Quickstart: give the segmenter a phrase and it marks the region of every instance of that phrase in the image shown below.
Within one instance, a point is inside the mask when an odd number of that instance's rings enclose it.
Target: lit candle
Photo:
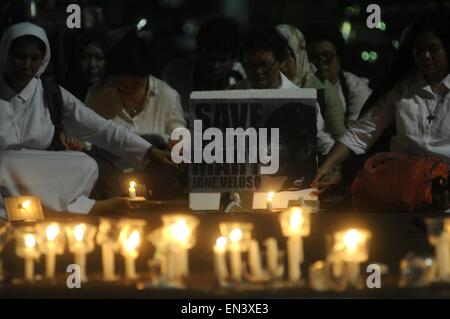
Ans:
[[[163,240],[165,243],[165,260],[166,264],[164,268],[168,281],[181,281],[183,277],[187,277],[189,274],[189,259],[188,250],[194,246],[196,240],[195,235],[195,230],[199,223],[198,218],[189,215],[179,214],[162,215],[163,225]]]
[[[123,245],[126,252],[125,256],[126,276],[127,279],[133,279],[137,278],[136,272],[135,261],[138,255],[137,251],[137,247],[138,247],[140,243],[140,238],[141,236],[138,230],[134,230],[126,240],[125,238]]]
[[[242,271],[243,273],[242,264],[241,253],[248,250],[251,239],[251,232],[253,225],[249,223],[222,223],[219,225],[222,236],[227,237],[228,247],[228,251],[230,252],[231,266],[231,279],[236,282],[242,282]]]
[[[273,199],[275,194],[274,192],[270,192],[267,194],[266,203],[267,211],[270,212],[272,212],[273,208]]]
[[[85,233],[85,228],[86,228],[85,224],[80,224],[75,226],[74,231],[74,238],[76,242],[75,245],[74,254],[75,264],[76,264],[80,267],[81,277],[81,281],[86,281],[86,253],[83,241]]]
[[[227,279],[228,277],[228,271],[226,261],[226,257],[225,252],[226,254],[227,239],[222,236],[217,238],[216,243],[213,248],[214,250],[214,260],[215,272],[218,279],[219,283],[223,284]]]
[[[435,250],[435,255],[437,267],[437,272],[436,277],[437,281],[450,281],[450,218],[427,218],[426,220],[428,231],[428,237],[430,244],[434,246]]]
[[[34,263],[36,247],[36,238],[34,234],[25,234],[24,240],[25,246],[24,257],[25,255],[24,261],[25,259],[25,278],[30,281],[33,280],[34,276]]]
[[[287,237],[288,265],[288,276],[290,281],[297,282],[301,276],[301,264],[304,258],[302,237],[309,235],[310,229],[310,210],[304,207],[292,207],[280,215],[280,219],[283,235]]]
[[[442,233],[438,238],[435,248],[437,263],[438,267],[437,276],[440,281],[445,281],[449,280],[450,274],[450,267],[449,263],[450,259],[450,243],[449,236],[446,232],[442,232]]]
[[[87,281],[86,268],[86,255],[94,250],[95,247],[94,242],[94,237],[96,232],[96,228],[95,226],[83,223],[77,224],[70,224],[66,229],[69,241],[69,249],[74,255],[75,264],[79,266],[80,270],[80,277],[83,282]]]
[[[242,268],[241,251],[242,229],[237,228],[230,232],[230,243],[231,265],[231,273],[232,279],[238,282],[242,281]]]
[[[64,253],[64,236],[62,236],[61,228],[58,223],[53,222],[51,223],[43,223],[37,225],[37,229],[40,235],[41,241],[40,240],[41,251],[45,254],[46,258],[46,271],[45,271],[47,279],[53,279],[55,275],[56,259],[56,255]]]
[[[272,277],[277,277],[279,273],[278,260],[278,249],[277,242],[275,238],[269,238],[265,240],[266,254],[267,265],[269,272],[270,273]]]
[[[136,197],[136,183],[135,181],[131,181],[129,185],[129,196],[131,199],[135,199]]]
[[[255,279],[262,279],[264,275],[263,276],[263,271],[261,263],[261,258],[259,246],[258,242],[256,240],[252,239],[250,242],[249,249],[249,255],[248,253],[249,263],[250,269],[252,274]]]
[[[125,260],[125,274],[127,279],[132,280],[137,278],[136,267],[136,260],[139,255],[139,249],[141,244],[143,231],[146,221],[144,220],[126,219],[122,219],[119,223],[120,229],[119,242],[121,246],[121,253]]]
[[[102,251],[102,255],[103,277],[104,281],[113,281],[117,279],[115,272],[115,253],[118,248],[119,235],[120,233],[115,221],[104,218],[100,219],[99,229],[97,237],[97,242],[101,247]]]
[[[360,267],[360,263],[364,262],[368,260],[368,240],[370,239],[371,235],[369,231],[361,229],[351,229],[335,233],[335,242],[334,249],[340,257],[347,265],[348,277],[350,284],[357,288],[361,287]],[[340,272],[340,270],[335,272]]]

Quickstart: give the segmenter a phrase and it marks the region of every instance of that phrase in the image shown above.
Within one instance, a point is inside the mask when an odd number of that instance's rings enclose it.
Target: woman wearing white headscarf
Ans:
[[[98,176],[98,169],[95,161],[83,153],[75,152],[53,152],[47,151],[52,142],[55,129],[44,96],[44,91],[40,77],[46,69],[51,57],[48,39],[45,30],[28,22],[12,25],[4,34],[0,46],[0,213],[0,218],[6,216],[3,206],[3,197],[29,194],[39,196],[45,208],[54,211],[64,211],[83,214],[101,212],[105,209],[115,210],[127,207],[127,201],[115,199],[98,203],[88,198]],[[103,147],[121,157],[140,163],[150,159],[170,164],[164,154],[154,148],[148,142],[124,128],[104,119],[88,108],[70,93],[61,87],[62,101],[62,122],[64,133],[69,136],[81,139]]]
[[[325,122],[325,128],[334,138],[338,138],[345,133],[346,129],[345,122],[345,113],[337,91],[329,81],[322,82],[316,77],[311,69],[306,49],[306,43],[303,35],[298,29],[291,25],[278,25],[276,28],[282,36],[286,39],[289,49],[284,65],[282,65],[281,71],[293,82],[298,86],[302,88],[315,88],[318,92],[318,100]]]

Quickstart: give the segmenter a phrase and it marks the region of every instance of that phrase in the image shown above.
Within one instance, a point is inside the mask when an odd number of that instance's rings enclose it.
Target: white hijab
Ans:
[[[30,35],[34,36],[38,38],[44,42],[46,47],[46,51],[44,57],[38,70],[35,75],[36,78],[39,78],[44,72],[50,60],[51,55],[49,42],[45,30],[40,27],[29,22],[23,22],[10,26],[4,33],[0,45],[0,74],[4,75],[6,64],[8,57],[11,44],[16,38],[23,36]]]
[[[295,27],[291,25],[284,24],[276,26],[276,28],[281,35],[285,38],[295,57],[296,63],[296,76],[293,82],[300,87],[304,87],[310,82],[310,78],[314,76],[314,72],[311,68],[308,57],[306,47],[306,42],[304,37],[302,33]]]

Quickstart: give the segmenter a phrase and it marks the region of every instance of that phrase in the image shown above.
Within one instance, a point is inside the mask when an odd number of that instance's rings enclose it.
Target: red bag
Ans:
[[[443,190],[448,176],[448,165],[439,159],[432,157],[413,157],[403,154],[388,152],[390,153],[378,153],[368,159],[354,180],[351,187],[352,195],[353,207],[358,210],[366,210],[410,211],[424,209],[433,207],[436,202],[433,197],[433,186],[437,183]]]

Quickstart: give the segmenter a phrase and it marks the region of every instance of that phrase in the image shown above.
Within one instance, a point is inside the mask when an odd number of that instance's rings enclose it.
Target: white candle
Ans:
[[[267,266],[271,275],[274,277],[278,275],[278,251],[277,242],[275,238],[269,238],[265,240],[266,252]]]
[[[76,245],[74,255],[75,264],[79,266],[80,270],[80,279],[83,283],[87,281],[86,268],[86,253],[83,245]]]
[[[438,280],[448,280],[450,276],[450,267],[449,263],[450,255],[449,247],[450,243],[448,234],[444,231],[439,238],[436,247],[435,245],[437,264],[438,262]]]
[[[136,182],[132,181],[131,180],[129,187],[129,197],[133,199],[136,198],[136,191],[135,186],[136,188]]]
[[[290,281],[295,282],[299,280],[301,275],[301,271],[300,267],[301,261],[301,256],[302,236],[290,236],[287,241],[288,259],[288,275]]]
[[[266,201],[267,210],[268,212],[272,212],[273,208],[273,202],[274,192],[269,192],[267,196]]]
[[[178,260],[178,259],[175,252],[174,244],[170,243],[169,242],[168,248],[166,254],[166,270],[167,278],[169,281],[173,281],[177,279],[177,275],[179,271],[179,268],[177,264]]]
[[[352,286],[356,288],[360,288],[361,283],[360,280],[360,263],[358,262],[349,262],[347,263],[349,278],[349,282]]]
[[[249,264],[251,272],[254,277],[258,279],[263,277],[263,272],[261,263],[261,259],[259,245],[257,241],[253,239],[253,240],[250,241],[249,252]]]
[[[60,228],[58,224],[50,224],[47,228],[45,232],[46,242],[45,248],[46,260],[46,277],[50,279],[54,278],[55,274],[56,260],[56,240],[60,233]]]
[[[115,272],[115,260],[114,251],[115,243],[113,242],[107,242],[102,245],[102,255],[103,275],[103,279],[106,281],[113,281],[116,279]]]
[[[138,255],[137,248],[140,243],[140,232],[137,230],[133,230],[123,244],[125,251],[125,264],[126,278],[132,280],[137,278],[135,265],[135,261]]]
[[[55,270],[56,258],[55,250],[50,248],[50,249],[47,250],[46,255],[46,277],[50,279],[54,278],[55,274]]]
[[[34,279],[34,261],[36,249],[36,239],[35,235],[31,234],[25,234],[24,240],[25,244],[24,257],[25,279],[30,281]]]
[[[227,280],[228,276],[228,271],[226,261],[226,249],[227,241],[225,237],[218,237],[216,241],[216,243],[213,249],[214,251],[214,261],[215,273],[220,283],[224,283]]]
[[[187,249],[180,247],[177,255],[179,260],[177,264],[178,265],[178,269],[177,272],[179,277],[188,277],[189,273],[189,262],[188,253]]]
[[[231,265],[231,276],[234,281],[239,282],[242,280],[242,270],[241,247],[241,242],[243,234],[241,229],[237,228],[230,231],[230,238],[231,244],[230,242]]]

